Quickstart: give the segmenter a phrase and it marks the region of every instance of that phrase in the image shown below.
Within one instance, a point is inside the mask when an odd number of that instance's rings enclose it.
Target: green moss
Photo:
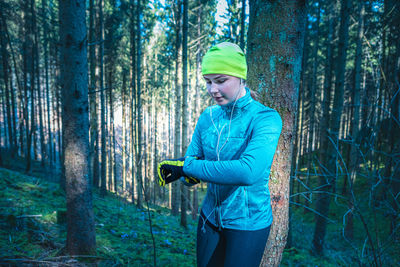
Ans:
[[[270,177],[269,179],[270,183],[274,184],[278,184],[279,182],[279,181],[276,177],[276,172],[273,170],[271,170],[270,173]]]
[[[60,190],[58,185],[14,172],[0,169],[0,188],[4,189],[0,197],[1,206],[0,213],[0,254],[4,258],[24,258],[37,259],[50,256],[55,256],[64,248],[66,237],[66,224],[57,224],[57,212],[66,210],[64,193]],[[153,250],[152,239],[149,229],[148,215],[146,210],[141,210],[111,194],[103,198],[99,197],[97,190],[94,190],[94,198],[93,202],[96,222],[97,266],[152,266],[153,257]],[[309,250],[315,225],[315,216],[313,212],[304,213],[303,208],[294,206],[292,222],[294,240],[297,248],[289,250],[285,250],[281,266],[347,266],[358,262],[354,252],[344,240],[341,235],[342,225],[342,218],[347,209],[346,201],[340,198],[331,201],[331,212],[329,217],[338,223],[328,225],[326,240],[325,257],[317,257],[311,254]],[[179,224],[179,218],[170,216],[167,208],[159,206],[150,206],[153,230],[157,251],[157,266],[166,266],[195,266],[196,221],[189,219],[188,229],[183,229]],[[372,210],[368,206],[368,201],[360,203],[366,222],[377,234],[381,241],[389,235],[387,218],[380,212],[375,212],[375,218]],[[355,217],[355,244],[362,246],[364,241],[365,231],[358,217]],[[367,179],[359,176],[355,185],[356,192],[363,192],[368,195],[370,185]],[[386,256],[391,256],[394,263],[398,257],[396,253],[399,248],[398,244],[385,250]],[[310,188],[318,187],[320,177],[310,176]],[[270,183],[277,183],[277,174],[272,170],[270,179]],[[343,183],[344,176],[339,176],[337,186],[339,192]],[[43,215],[26,219],[17,218],[22,215]],[[312,195],[311,208],[315,209],[315,201],[317,193]],[[7,216],[15,219],[11,225],[6,223]],[[199,196],[204,197],[205,192],[198,187]],[[367,197],[356,195],[362,200],[367,200]],[[306,168],[302,167],[299,171],[306,172]],[[299,200],[304,204],[304,197]]]

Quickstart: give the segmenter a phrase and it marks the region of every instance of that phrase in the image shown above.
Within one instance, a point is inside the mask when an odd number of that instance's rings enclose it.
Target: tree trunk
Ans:
[[[33,19],[32,25],[34,32],[34,38],[35,68],[36,84],[37,90],[38,102],[37,109],[38,107],[39,127],[40,144],[41,164],[42,169],[45,165],[45,161],[48,156],[45,145],[43,115],[42,97],[41,90],[40,74],[39,53],[39,34],[37,26],[36,17],[36,13],[34,1],[33,0],[32,13],[32,21]]]
[[[122,75],[122,86],[121,90],[122,106],[122,147],[121,151],[122,157],[122,174],[121,172],[122,180],[122,193],[123,197],[125,195],[126,187],[126,176],[127,178],[126,170],[128,145],[127,144],[126,123],[126,117],[127,111],[126,113],[127,93],[126,87],[127,79],[127,70],[123,68]]]
[[[354,91],[352,99],[352,104],[353,112],[351,128],[351,137],[352,139],[348,166],[350,177],[347,177],[349,184],[348,196],[350,212],[347,214],[345,230],[345,234],[348,239],[353,239],[353,224],[354,202],[355,201],[354,196],[353,185],[356,179],[357,172],[359,163],[360,153],[359,133],[360,113],[360,101],[361,79],[362,48],[362,40],[364,33],[364,23],[365,5],[361,0],[358,4],[359,11],[358,26],[358,30],[356,42],[355,72],[354,87]]]
[[[160,187],[158,184],[158,179],[156,178],[158,175],[157,169],[157,165],[159,161],[158,155],[160,152],[158,146],[159,146],[158,142],[159,136],[158,137],[159,130],[158,132],[158,127],[161,127],[161,123],[159,123],[158,116],[160,115],[158,111],[158,105],[155,104],[158,103],[158,99],[156,94],[153,92],[152,102],[154,113],[154,144],[153,165],[153,169],[154,185],[155,191],[154,189],[154,194],[153,205],[157,204],[156,203],[156,197],[160,197]],[[156,81],[158,85],[158,81],[156,77]],[[162,131],[159,132],[163,133]],[[154,72],[157,73],[157,71]]]
[[[246,31],[245,29],[246,11],[245,13],[246,7],[246,0],[242,0],[241,16],[240,19],[241,26],[240,27],[240,46],[243,51],[245,51],[245,35]]]
[[[11,155],[13,158],[15,149],[14,146],[14,137],[15,133],[14,131],[12,114],[11,109],[10,93],[13,89],[8,85],[10,85],[9,80],[10,68],[8,64],[9,58],[7,51],[7,44],[5,36],[6,29],[5,28],[5,19],[0,19],[0,29],[1,33],[2,33],[0,37],[1,53],[2,60],[3,74],[4,90],[3,95],[5,95],[5,99],[6,117],[3,118],[4,121],[7,121],[7,125],[8,133]],[[1,15],[2,18],[4,17]]]
[[[301,131],[300,142],[299,144],[300,148],[301,156],[299,160],[299,165],[302,166],[306,158],[307,150],[307,133],[310,131],[303,131],[304,127],[306,124],[307,113],[309,106],[308,102],[309,96],[309,83],[308,78],[309,76],[307,70],[308,64],[308,60],[310,56],[310,45],[305,45],[303,52],[302,67],[300,87],[299,91],[301,92],[299,96],[301,99],[301,114],[298,115],[301,116]],[[305,28],[304,44],[311,42],[309,25],[310,25],[310,22],[307,18]],[[307,168],[307,174],[303,175],[306,176],[305,183],[307,185],[304,189],[309,191],[309,168]],[[306,197],[303,211],[304,213],[308,212],[308,208],[310,204],[310,200]],[[310,4],[307,0],[306,5],[306,10],[307,14],[310,14]],[[311,192],[307,193],[310,199],[312,195]],[[300,195],[297,196],[297,203],[300,199]],[[300,182],[297,187],[300,192]],[[305,141],[303,143],[303,136]],[[298,178],[302,179],[301,177],[303,174]]]
[[[176,97],[175,120],[175,124],[174,153],[174,157],[177,158],[181,157],[181,128],[182,104],[181,99],[182,95],[181,88],[181,60],[180,56],[181,50],[181,12],[182,0],[177,0],[175,12],[176,18],[175,22],[176,30],[175,56],[176,60],[175,87]],[[172,191],[172,208],[171,213],[176,216],[179,214],[180,192],[180,183],[171,183]]]
[[[198,13],[197,22],[197,36],[198,40],[197,44],[196,61],[196,71],[195,88],[196,92],[195,93],[194,110],[193,114],[194,120],[192,121],[197,121],[200,115],[201,85],[200,87],[201,71],[201,60],[202,52],[201,39],[200,39],[202,31],[202,24],[203,6],[200,0],[198,0],[199,9]],[[193,186],[193,201],[192,218],[194,221],[197,217],[197,213],[199,205],[198,195],[197,188],[199,186]]]
[[[187,63],[188,59],[188,49],[187,45],[188,39],[188,0],[183,0],[183,14],[182,37],[182,99],[182,155],[185,154],[189,144],[188,139],[188,125],[189,121],[188,102],[188,67]],[[188,196],[188,186],[181,186],[181,218],[180,223],[183,227],[187,227],[187,214],[188,199],[190,199]]]
[[[10,37],[8,30],[7,23],[3,13],[0,10],[0,18],[3,29],[4,37],[6,40],[11,51],[12,60],[14,65],[14,69],[15,75],[18,91],[19,99],[23,100],[22,99],[22,91],[21,84],[18,72],[18,69],[15,57],[14,49],[13,49]],[[14,151],[12,151],[12,157],[16,153],[18,153],[17,132],[17,125],[16,127],[17,119],[17,107],[18,103],[16,103],[15,95],[12,84],[14,79],[10,79],[10,86],[9,86],[11,94],[12,116],[13,120],[12,121],[12,125],[14,137],[13,144],[14,142]],[[23,119],[19,123],[20,131],[19,135],[21,140],[23,138],[23,132],[21,128],[23,124],[22,125]],[[12,73],[10,64],[7,65],[10,69],[9,73]],[[21,143],[21,150],[23,150],[23,147]],[[23,109],[19,109],[20,112]],[[21,119],[24,116],[20,116]]]
[[[303,155],[302,145],[303,143],[303,138],[304,132],[303,134],[304,122],[305,113],[304,108],[305,89],[304,87],[302,79],[299,88],[299,99],[298,104],[299,102],[298,113],[298,123],[299,121],[298,130],[298,141],[297,145],[298,147],[297,149],[298,151],[295,164],[295,169],[300,170],[302,166],[301,164]],[[297,188],[296,192],[299,194],[296,197],[296,203],[300,203],[300,190],[301,182],[303,174],[301,172],[296,176],[299,181],[297,181]],[[303,49],[303,56],[305,56],[305,49]],[[302,63],[304,67],[304,57],[302,61]],[[302,71],[304,72],[304,70],[302,67]],[[306,33],[304,38],[305,38],[307,34]],[[305,43],[306,41],[308,39],[305,39]],[[307,206],[307,201],[306,204]]]
[[[88,175],[89,171],[89,164],[88,160],[89,152],[89,132],[88,109],[87,66],[87,48],[85,17],[85,1],[81,0],[69,1],[59,0],[60,16],[61,70],[63,119],[63,168],[66,181],[67,213],[67,250],[70,255],[78,255],[95,254],[96,245],[95,242],[95,235],[94,216],[92,206],[91,186]]]
[[[100,78],[99,76],[100,82],[100,92],[101,124],[101,167],[100,165],[101,173],[101,189],[100,191],[102,196],[106,195],[107,187],[106,175],[107,173],[106,145],[107,147],[106,140],[106,120],[105,111],[106,105],[104,91],[105,90],[104,85],[104,65],[103,61],[104,57],[104,31],[103,8],[103,0],[99,0],[99,17],[100,43],[100,49],[99,53],[100,61]]]
[[[36,103],[36,95],[39,90],[38,84],[36,82],[36,78],[38,77],[36,73],[36,61],[38,60],[36,57],[36,47],[37,41],[36,43],[35,18],[35,10],[34,12],[35,1],[31,0],[30,3],[30,26],[29,24],[30,29],[31,51],[31,60],[30,62],[31,66],[30,71],[31,82],[30,86],[31,102],[30,101],[31,107],[30,106],[31,116],[31,128],[30,132],[33,151],[33,158],[35,161],[38,159],[37,140],[37,118],[36,109],[39,107]]]
[[[136,81],[137,95],[136,93],[137,105],[136,109],[137,111],[137,142],[138,146],[137,153],[137,196],[137,205],[140,209],[142,206],[143,180],[142,177],[143,172],[142,168],[143,160],[142,149],[143,151],[143,146],[142,135],[143,137],[142,128],[143,119],[142,116],[141,89],[141,43],[141,27],[140,23],[141,9],[141,0],[137,0],[136,19],[136,53],[137,51],[136,58]]]
[[[112,80],[113,82],[113,66],[108,66],[112,69],[109,72],[108,90],[109,94],[109,113],[110,119],[109,138],[110,142],[109,147],[110,153],[110,157],[109,161],[110,165],[110,191],[117,193],[116,169],[115,154],[115,137],[114,116],[114,110],[113,112],[114,104],[113,95],[112,91],[113,85]]]
[[[314,44],[312,52],[312,59],[313,63],[311,79],[310,102],[309,125],[309,133],[308,140],[309,148],[307,156],[307,183],[306,181],[307,188],[310,188],[310,181],[312,170],[314,156],[315,144],[315,116],[316,118],[315,109],[316,104],[317,76],[318,50],[319,44],[319,38],[320,10],[321,2],[316,2],[318,5],[317,15],[317,19],[315,25],[315,30],[316,32],[314,40]],[[306,206],[311,202],[307,201]]]
[[[344,0],[341,4],[341,20],[339,32],[339,37],[338,58],[336,72],[335,90],[334,101],[332,109],[332,114],[329,120],[329,135],[325,142],[327,142],[326,147],[326,161],[321,162],[327,167],[326,177],[320,178],[320,190],[324,190],[328,192],[328,194],[319,194],[315,210],[321,215],[316,215],[316,222],[313,240],[313,248],[315,253],[319,255],[322,254],[327,225],[327,218],[329,214],[329,208],[331,197],[329,193],[334,191],[336,182],[337,166],[338,155],[340,122],[343,106],[344,80],[348,40],[348,27],[350,7],[350,0]]]
[[[32,50],[33,41],[32,37],[31,20],[29,9],[29,5],[28,1],[25,1],[24,6],[24,23],[26,32],[25,33],[25,38],[23,46],[24,66],[24,113],[26,140],[27,145],[26,150],[26,167],[25,171],[28,172],[31,170],[31,163],[32,141],[32,133],[34,130],[34,99],[33,94],[34,90],[33,65],[33,48]],[[29,102],[28,91],[30,92],[30,98],[31,102]],[[29,115],[30,114],[31,121],[29,124]],[[31,103],[31,107],[29,110],[29,103]]]
[[[94,187],[99,187],[99,174],[99,160],[98,145],[99,141],[98,130],[98,111],[97,99],[96,72],[96,57],[95,52],[96,46],[93,44],[97,41],[95,35],[95,5],[94,0],[90,0],[89,3],[89,67],[90,75],[89,96],[90,118],[90,151],[89,156],[90,168],[89,170],[90,174],[89,176]]]
[[[48,50],[48,33],[49,29],[47,19],[47,2],[46,0],[42,0],[42,7],[43,29],[43,37],[44,41],[43,48],[44,52],[45,84],[46,103],[47,115],[47,129],[48,137],[47,135],[48,140],[47,145],[48,143],[47,155],[49,158],[49,162],[51,165],[53,161],[52,152],[52,148],[53,144],[52,139],[51,120],[50,97],[49,73],[49,69]]]
[[[269,186],[271,194],[272,209],[274,217],[274,221],[271,227],[270,237],[266,246],[261,265],[266,266],[279,266],[286,241],[288,230],[289,184],[292,154],[292,144],[295,128],[295,120],[297,109],[298,87],[299,85],[304,37],[304,28],[306,16],[304,1],[270,1],[250,0],[250,20],[248,38],[248,55],[249,71],[248,80],[251,88],[258,88],[262,103],[276,109],[280,114],[284,123],[281,138],[277,148],[271,173]]]
[[[329,131],[328,126],[330,114],[330,106],[332,91],[332,81],[333,55],[333,42],[335,34],[334,35],[335,23],[334,12],[336,9],[336,2],[334,1],[328,5],[328,9],[332,11],[327,15],[328,23],[328,34],[325,45],[326,48],[325,55],[327,62],[325,65],[324,76],[325,77],[323,87],[323,96],[321,100],[322,104],[322,111],[320,127],[321,130],[319,139],[320,139],[321,146],[320,147],[319,162],[325,162],[327,145],[327,139]],[[326,166],[319,166],[319,169],[322,169]]]
[[[130,17],[130,43],[131,47],[130,51],[131,61],[131,89],[130,108],[131,142],[130,147],[131,155],[130,159],[131,171],[131,199],[132,203],[135,203],[135,183],[137,171],[136,172],[137,163],[136,159],[137,159],[137,118],[136,114],[137,110],[136,105],[137,100],[136,89],[136,77],[137,73],[136,68],[136,36],[135,23],[136,21],[134,0],[131,0],[130,3],[131,8]]]

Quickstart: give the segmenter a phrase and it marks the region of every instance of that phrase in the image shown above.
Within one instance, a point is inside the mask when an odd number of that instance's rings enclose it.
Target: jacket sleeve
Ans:
[[[264,178],[271,166],[272,162],[278,142],[282,127],[282,122],[278,113],[273,110],[259,112],[253,122],[254,126],[247,146],[240,158],[236,160],[218,161],[197,160],[193,157],[189,157],[185,160],[184,169],[183,169],[186,174],[206,182],[229,185],[251,185]]]
[[[189,157],[204,158],[201,140],[201,134],[200,136],[201,130],[201,125],[202,121],[204,118],[204,111],[200,116],[196,125],[191,141],[185,154],[185,157]]]

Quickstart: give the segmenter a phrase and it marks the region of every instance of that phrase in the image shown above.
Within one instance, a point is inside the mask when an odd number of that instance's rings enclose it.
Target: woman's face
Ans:
[[[207,84],[207,89],[209,94],[211,95],[218,105],[224,105],[228,104],[245,95],[245,90],[243,90],[243,86],[241,85],[240,78],[223,74],[207,74],[203,76]]]

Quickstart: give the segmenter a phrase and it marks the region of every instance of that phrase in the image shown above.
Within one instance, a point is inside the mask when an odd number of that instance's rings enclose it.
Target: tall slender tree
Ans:
[[[246,32],[245,28],[246,14],[246,0],[242,0],[241,16],[240,21],[241,28],[240,33],[240,47],[241,47],[244,52],[245,50],[245,36]]]
[[[38,114],[37,114],[39,122],[38,128],[39,132],[40,146],[41,162],[41,166],[44,167],[47,155],[47,152],[45,147],[44,132],[44,126],[43,111],[44,109],[42,105],[42,101],[43,97],[41,91],[42,93],[40,74],[39,41],[39,33],[37,24],[36,13],[36,6],[33,1],[31,11],[32,9],[32,26],[34,34],[34,44],[35,74],[36,89],[37,97],[37,104]]]
[[[136,13],[136,94],[137,104],[136,109],[137,119],[137,146],[138,146],[136,159],[137,163],[137,199],[137,206],[140,207],[142,206],[143,180],[143,168],[142,170],[143,162],[143,128],[142,126],[143,122],[142,106],[141,79],[141,60],[142,56],[141,43],[141,15],[142,13],[141,0],[137,0]]]
[[[101,116],[101,168],[100,166],[101,172],[101,195],[105,195],[107,190],[107,186],[106,175],[107,171],[106,148],[107,144],[106,143],[106,117],[105,113],[106,105],[105,96],[104,89],[105,91],[104,84],[104,61],[103,63],[104,57],[104,29],[103,6],[103,0],[99,0],[99,20],[100,42],[99,56],[100,62],[100,67],[99,65],[100,71],[99,75],[100,85],[100,106],[101,112],[100,110]]]
[[[60,16],[61,69],[63,118],[63,169],[66,180],[67,214],[67,250],[72,255],[77,255],[94,254],[96,246],[95,237],[94,217],[92,205],[91,184],[88,177],[89,169],[89,135],[88,103],[87,72],[87,46],[85,17],[86,15],[86,6],[84,0],[76,0],[72,1],[64,0],[59,0]]]
[[[188,103],[188,46],[187,48],[188,40],[188,0],[183,0],[183,12],[182,35],[182,155],[186,152],[189,144],[188,139],[188,125],[189,121]],[[186,217],[188,202],[188,188],[185,186],[181,186],[181,225],[187,228],[187,215]]]
[[[123,69],[122,74],[122,86],[121,90],[122,110],[122,148],[121,152],[122,156],[122,171],[121,175],[122,181],[122,195],[125,195],[126,191],[127,179],[127,156],[129,155],[128,151],[127,128],[127,102],[127,69]]]
[[[8,133],[11,155],[14,156],[14,140],[15,130],[13,126],[13,120],[12,115],[10,93],[13,89],[10,86],[9,79],[11,78],[9,77],[11,73],[9,72],[10,68],[8,63],[9,61],[9,56],[7,52],[7,42],[5,36],[5,34],[1,34],[0,39],[0,43],[2,67],[3,73],[2,72],[3,78],[3,85],[4,90],[3,94],[5,97],[6,118],[5,116],[4,118],[7,122]],[[0,30],[4,33],[6,29],[5,20],[3,14],[1,14],[0,23]]]
[[[95,44],[97,40],[95,38],[95,19],[96,15],[95,8],[95,0],[89,0],[89,35],[88,33],[89,40],[89,71],[90,75],[89,86],[89,97],[90,119],[90,152],[89,156],[90,168],[90,178],[94,186],[97,187],[99,186],[99,159],[98,146],[99,142],[98,127],[98,112],[97,97],[96,74],[96,46]]]
[[[181,17],[182,1],[178,0],[175,5],[175,32],[176,36],[175,43],[175,56],[176,60],[175,67],[176,72],[175,77],[175,94],[176,100],[175,113],[174,150],[174,157],[177,158],[181,156],[181,129],[182,107],[182,101],[181,72],[182,71],[181,64],[181,58],[180,58],[182,46],[181,33]],[[172,211],[171,209],[172,214],[176,216],[179,214],[180,192],[180,183],[171,183],[172,193],[171,200]]]
[[[47,17],[47,0],[42,0],[42,7],[43,29],[43,45],[44,55],[45,87],[46,100],[47,118],[47,132],[48,136],[47,139],[48,149],[46,153],[49,158],[49,162],[51,165],[53,161],[53,157],[52,151],[53,141],[51,125],[50,92],[50,88],[49,65],[49,47],[48,43],[49,36],[48,38],[49,27]]]
[[[352,105],[353,113],[352,111],[351,133],[352,143],[349,155],[348,162],[349,173],[350,177],[346,177],[349,181],[349,192],[348,190],[349,207],[350,211],[347,216],[345,230],[347,238],[353,239],[353,230],[354,196],[355,193],[353,189],[353,185],[356,179],[359,162],[360,154],[359,134],[360,112],[361,77],[362,49],[362,40],[364,33],[364,26],[365,4],[362,0],[358,4],[358,27],[356,39],[356,48],[354,70],[354,89],[352,99]]]
[[[137,75],[136,66],[136,35],[137,31],[135,30],[136,20],[136,10],[134,0],[130,0],[130,19],[129,23],[130,39],[131,78],[130,84],[131,86],[130,95],[130,122],[131,127],[130,136],[131,141],[130,146],[130,154],[131,184],[131,199],[132,203],[135,203],[135,179],[137,172],[135,172],[137,165],[137,160],[136,162],[137,154],[137,139],[136,141],[137,133],[137,113],[136,104],[137,100],[136,91],[136,73]]]
[[[24,34],[23,53],[23,66],[24,80],[24,101],[23,105],[24,111],[24,123],[26,138],[26,171],[31,171],[32,134],[34,129],[34,101],[33,94],[34,90],[33,73],[33,56],[32,45],[33,43],[31,25],[31,13],[29,7],[29,2],[25,0],[23,7]],[[29,110],[29,104],[31,101],[31,107]],[[28,121],[31,117],[31,122]],[[30,99],[28,94],[28,93],[30,93]]]
[[[326,233],[327,221],[326,219],[328,215],[331,196],[329,193],[334,189],[337,176],[337,168],[339,137],[340,121],[343,108],[343,100],[345,76],[345,70],[348,40],[348,29],[350,5],[350,0],[344,0],[341,4],[341,17],[339,33],[338,55],[337,60],[335,88],[334,100],[331,115],[329,118],[329,135],[325,142],[327,142],[326,158],[322,161],[324,166],[326,166],[328,180],[324,177],[320,179],[321,187],[329,194],[320,194],[317,203],[317,209],[316,222],[313,240],[313,246],[315,254],[322,254],[325,235]]]
[[[315,24],[315,32],[314,43],[312,51],[312,56],[313,62],[312,67],[311,82],[310,86],[311,88],[310,92],[309,115],[309,122],[308,149],[309,147],[307,158],[307,180],[306,184],[308,188],[310,184],[310,178],[312,170],[311,170],[313,163],[313,156],[316,143],[315,141],[316,137],[315,130],[315,120],[316,116],[315,112],[316,104],[317,79],[317,69],[318,57],[320,25],[320,17],[321,3],[317,1],[317,18]]]

